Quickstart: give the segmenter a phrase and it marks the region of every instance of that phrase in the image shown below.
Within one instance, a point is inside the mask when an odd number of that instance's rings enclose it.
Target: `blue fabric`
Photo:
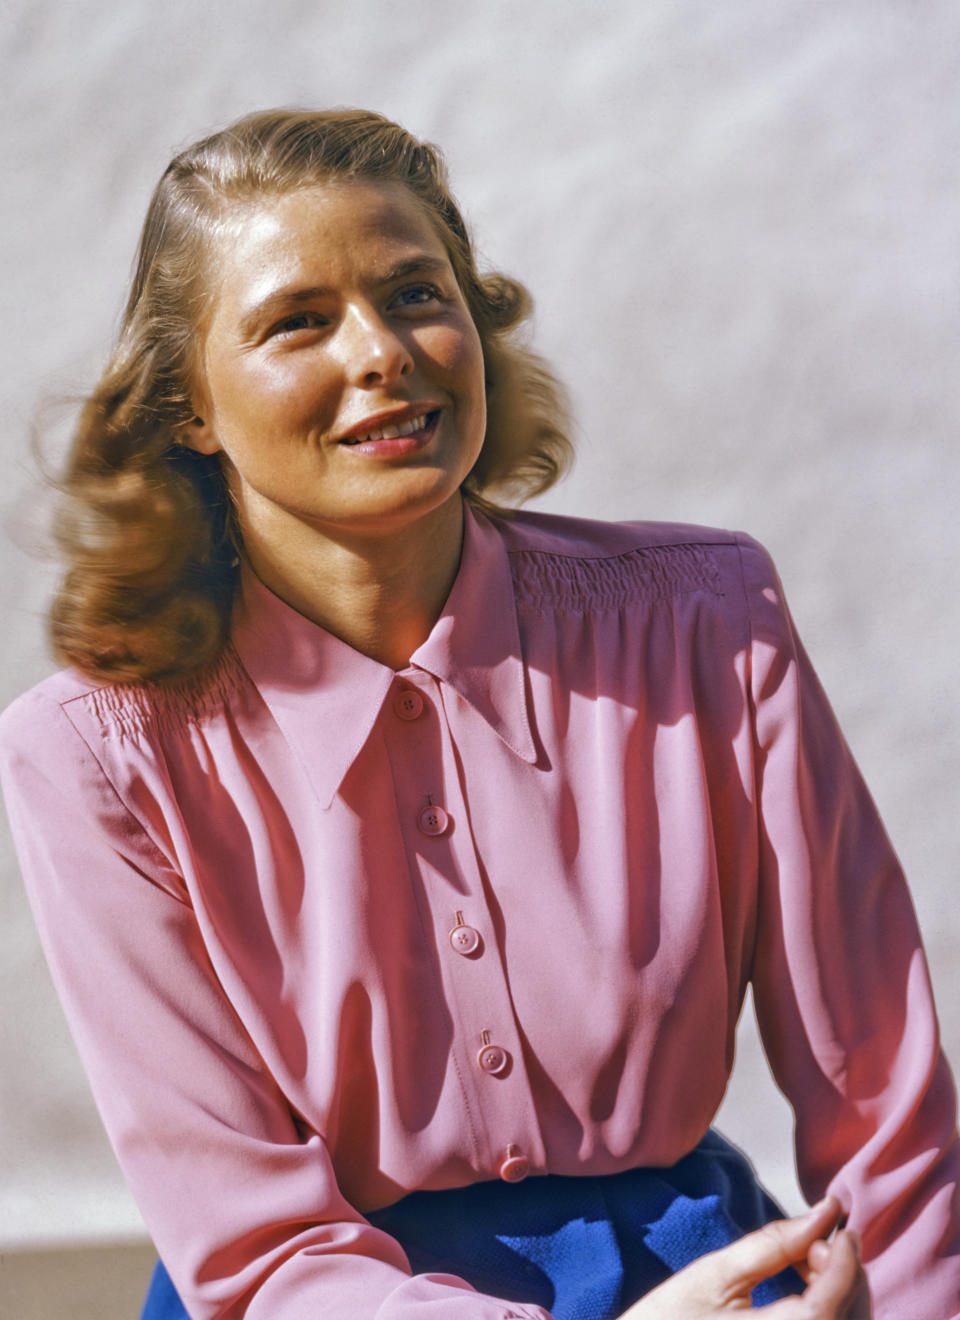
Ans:
[[[558,1320],[615,1320],[627,1306],[699,1256],[723,1246],[783,1213],[757,1182],[747,1158],[718,1134],[711,1131],[689,1155],[670,1169],[638,1169],[604,1177],[532,1177],[520,1183],[489,1182],[447,1191],[414,1193],[366,1218],[401,1242],[415,1273],[442,1272],[465,1278],[481,1292],[545,1307]],[[189,1320],[161,1263],[155,1270],[141,1320]],[[752,1295],[754,1308],[804,1290],[799,1276],[790,1269],[758,1286]]]
[[[189,1317],[162,1262],[158,1261],[154,1268],[141,1316],[141,1320],[189,1320]]]

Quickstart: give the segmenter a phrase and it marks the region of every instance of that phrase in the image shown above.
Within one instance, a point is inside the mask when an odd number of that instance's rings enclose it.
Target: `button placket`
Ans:
[[[443,685],[420,671],[400,680],[422,692],[423,713],[416,718],[405,718],[405,688],[398,689],[384,728],[411,871],[417,878],[416,890],[435,940],[443,995],[454,1023],[452,1050],[458,1058],[457,1073],[473,1131],[480,1140],[477,1156],[492,1176],[518,1181],[544,1160],[543,1144],[532,1102],[502,956],[491,934],[492,924],[482,867],[475,848],[453,726],[460,708],[456,700],[448,703]],[[485,1022],[493,1026],[485,1035],[480,1028]],[[513,1141],[509,1157],[504,1153]]]

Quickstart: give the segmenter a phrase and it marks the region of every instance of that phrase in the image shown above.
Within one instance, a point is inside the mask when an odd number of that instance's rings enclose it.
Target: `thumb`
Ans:
[[[790,1266],[804,1262],[813,1243],[829,1234],[841,1218],[841,1207],[835,1197],[829,1196],[801,1216],[773,1221],[740,1239],[717,1255],[718,1265],[721,1261],[726,1284],[735,1286],[754,1285]]]

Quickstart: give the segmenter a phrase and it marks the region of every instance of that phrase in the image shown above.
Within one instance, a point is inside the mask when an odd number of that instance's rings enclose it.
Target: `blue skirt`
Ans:
[[[670,1169],[637,1169],[603,1177],[540,1176],[515,1184],[488,1182],[446,1191],[416,1192],[365,1218],[400,1241],[415,1273],[442,1272],[464,1278],[482,1293],[544,1307],[558,1320],[616,1320],[623,1310],[687,1264],[784,1214],[759,1184],[746,1157],[712,1130],[690,1154]],[[155,1271],[140,1320],[190,1320],[161,1262]],[[789,1269],[755,1288],[752,1298],[754,1308],[803,1291],[801,1277]]]

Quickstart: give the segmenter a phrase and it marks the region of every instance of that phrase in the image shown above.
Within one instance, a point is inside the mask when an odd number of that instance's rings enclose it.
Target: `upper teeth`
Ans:
[[[347,443],[360,443],[364,441],[372,441],[384,439],[392,439],[411,434],[424,428],[427,422],[427,414],[422,414],[412,418],[407,421],[374,429],[364,435],[347,438]]]

